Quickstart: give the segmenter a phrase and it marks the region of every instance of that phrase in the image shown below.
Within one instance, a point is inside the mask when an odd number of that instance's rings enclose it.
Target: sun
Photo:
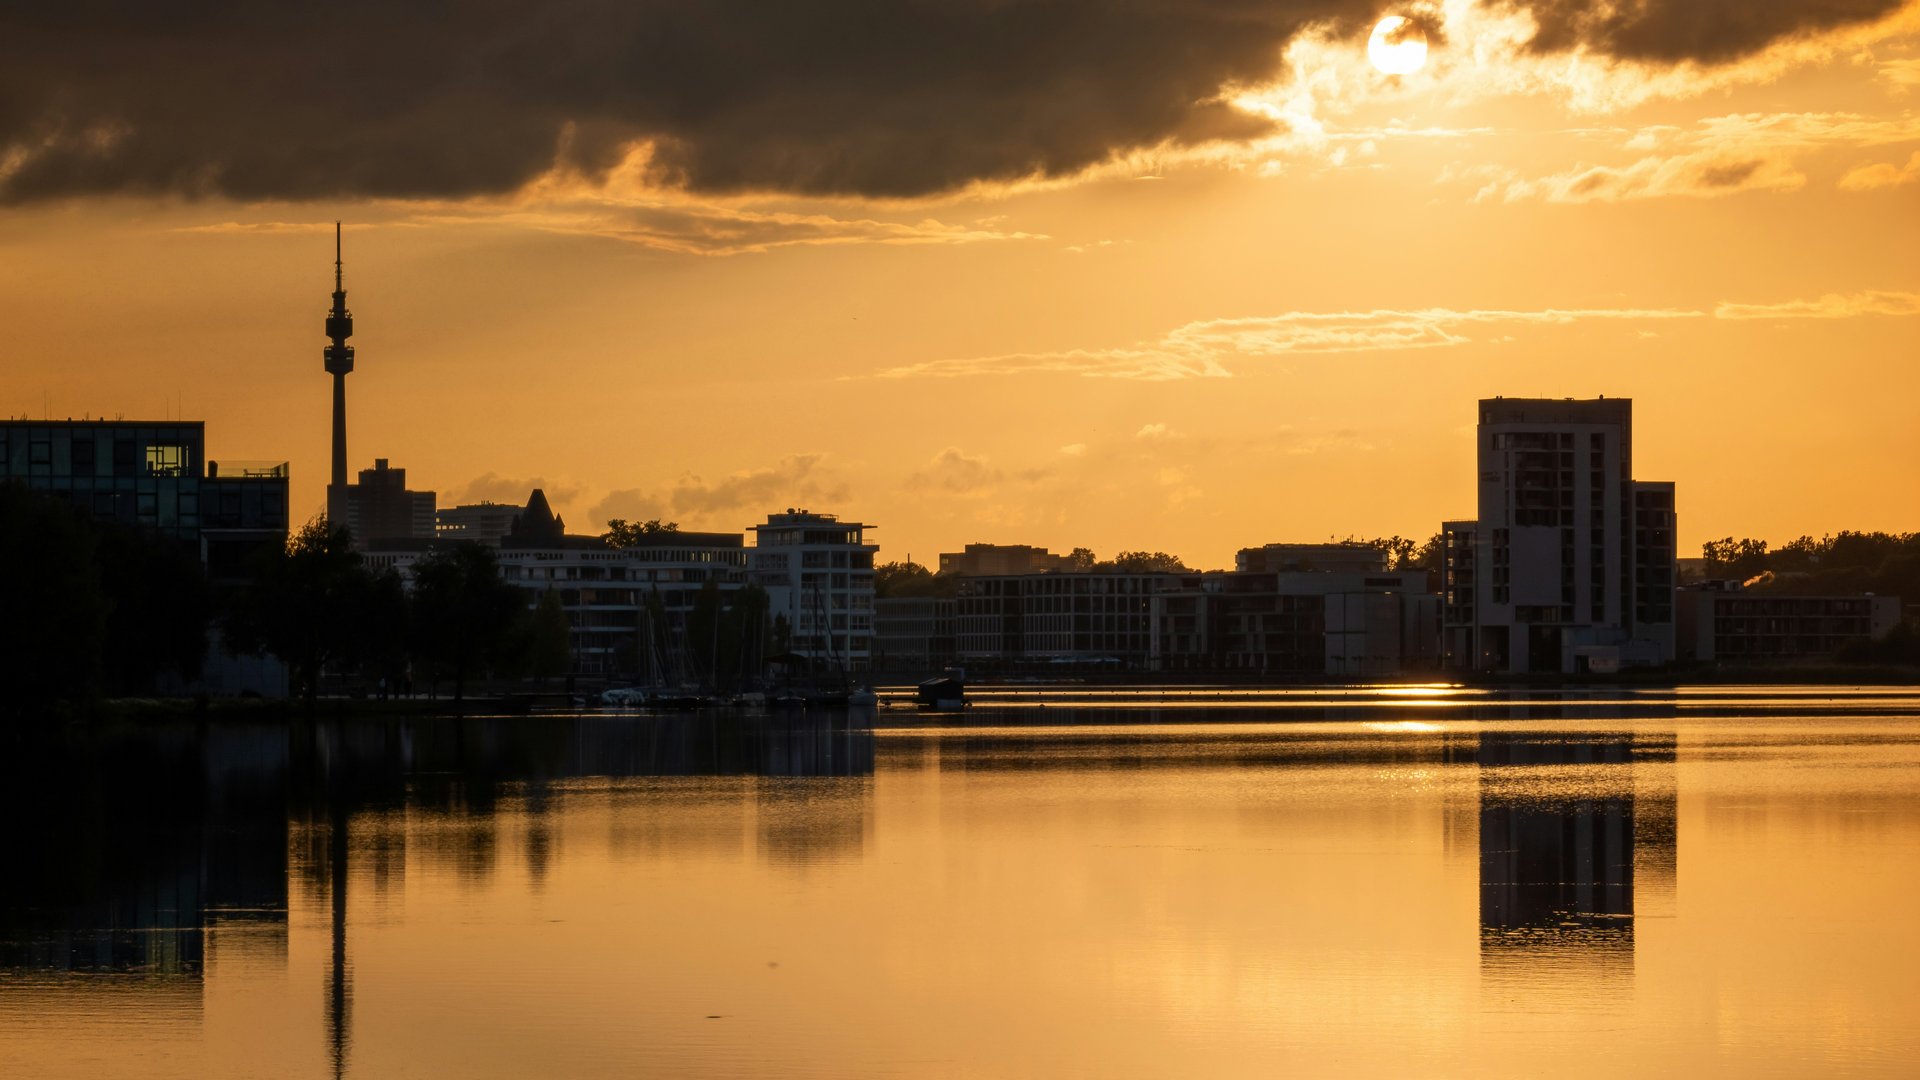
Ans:
[[[1403,16],[1390,15],[1381,19],[1372,31],[1367,47],[1368,57],[1375,68],[1387,75],[1408,75],[1418,71],[1424,64],[1428,49],[1426,37],[1422,30]]]

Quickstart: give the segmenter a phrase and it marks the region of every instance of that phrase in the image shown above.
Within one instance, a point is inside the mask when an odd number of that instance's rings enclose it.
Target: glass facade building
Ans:
[[[82,515],[95,521],[149,529],[196,545],[212,577],[218,579],[241,574],[247,555],[261,543],[284,542],[288,529],[288,466],[283,462],[213,462],[206,459],[204,422],[70,421],[0,421],[0,479],[68,499]]]

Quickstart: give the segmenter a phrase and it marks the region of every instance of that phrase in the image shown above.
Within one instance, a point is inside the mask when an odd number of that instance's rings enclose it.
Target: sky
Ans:
[[[1317,0],[818,0],[252,4],[86,1],[0,15],[0,315],[11,333],[0,406],[10,416],[205,419],[211,458],[290,460],[296,520],[323,509],[331,389],[320,358],[340,219],[358,365],[348,380],[350,467],[387,457],[441,502],[520,501],[538,484],[576,533],[621,516],[731,532],[793,506],[875,524],[883,558],[927,562],[970,541],[1171,552],[1210,568],[1259,543],[1434,532],[1440,520],[1473,515],[1475,401],[1490,396],[1633,397],[1637,476],[1676,482],[1682,555],[1711,538],[1920,528],[1920,0],[1464,0],[1409,4]],[[1396,57],[1427,44],[1418,70],[1391,75],[1369,59],[1369,32],[1397,14]]]

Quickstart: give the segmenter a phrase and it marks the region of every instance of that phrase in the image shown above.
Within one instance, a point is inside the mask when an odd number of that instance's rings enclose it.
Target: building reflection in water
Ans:
[[[249,931],[232,936],[235,947],[285,954],[287,898],[286,758],[284,729],[235,726],[204,738],[189,729],[148,732],[101,747],[64,741],[16,748],[0,771],[0,811],[11,826],[7,840],[8,866],[0,878],[0,968],[202,977],[212,932],[228,926]]]
[[[1677,856],[1675,832],[1674,741],[1670,735],[1513,733],[1488,733],[1480,735],[1473,750],[1479,767],[1480,931],[1482,968],[1490,974],[1526,977],[1549,965],[1556,973],[1571,965],[1595,975],[1632,973],[1636,920],[1671,902]]]

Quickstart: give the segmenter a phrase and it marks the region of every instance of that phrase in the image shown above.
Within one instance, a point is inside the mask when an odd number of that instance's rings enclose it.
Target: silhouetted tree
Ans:
[[[954,576],[934,574],[922,565],[910,561],[884,563],[874,569],[875,598],[952,597],[957,593],[958,582]]]
[[[226,623],[226,640],[238,652],[273,654],[289,665],[296,694],[312,705],[322,671],[330,666],[350,664],[364,655],[381,616],[380,585],[351,546],[345,527],[333,527],[323,515],[293,533],[284,548],[263,550],[256,559],[251,580],[233,594]]]
[[[538,681],[566,675],[572,667],[571,626],[559,593],[550,589],[542,594],[532,613],[530,670]]]
[[[523,591],[502,579],[493,549],[470,541],[434,551],[413,565],[412,620],[416,655],[453,679],[455,703],[462,702],[467,679],[483,672],[516,668],[526,658],[524,628],[529,616]]]
[[[1763,540],[1729,538],[1704,542],[1702,549],[1707,577],[1743,581],[1761,574],[1771,568],[1767,542]]]
[[[1155,572],[1176,573],[1191,572],[1179,557],[1162,552],[1122,551],[1109,565],[1118,571],[1130,573],[1150,573]]]
[[[608,530],[599,537],[607,546],[618,549],[636,546],[640,537],[663,533],[677,532],[679,528],[676,522],[663,522],[657,519],[640,522],[629,522],[624,519],[611,519],[608,523]]]
[[[207,633],[212,614],[211,595],[197,551],[179,539],[155,531],[107,525],[98,530],[95,550],[108,609],[102,653],[106,691],[118,695],[154,693],[163,674],[191,681],[202,671],[207,651]]]
[[[95,557],[95,538],[89,524],[67,504],[11,483],[0,482],[0,564],[6,575],[4,610],[0,615],[0,709],[27,711],[59,698],[83,696],[95,685],[108,610]]]
[[[1079,572],[1092,571],[1096,566],[1098,561],[1093,551],[1085,547],[1076,547],[1071,550],[1067,557],[1072,571]]]

